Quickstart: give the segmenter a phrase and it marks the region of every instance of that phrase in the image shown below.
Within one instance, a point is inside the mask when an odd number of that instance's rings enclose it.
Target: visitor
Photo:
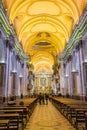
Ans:
[[[41,106],[42,102],[42,94],[40,92],[38,96],[39,103]]]
[[[43,93],[42,98],[42,103],[45,104],[45,95]]]
[[[45,93],[45,95],[46,105],[48,105],[48,103],[49,95]]]

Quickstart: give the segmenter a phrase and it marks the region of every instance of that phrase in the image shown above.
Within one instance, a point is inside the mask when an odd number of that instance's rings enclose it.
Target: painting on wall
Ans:
[[[46,78],[41,78],[40,81],[41,86],[46,86]]]

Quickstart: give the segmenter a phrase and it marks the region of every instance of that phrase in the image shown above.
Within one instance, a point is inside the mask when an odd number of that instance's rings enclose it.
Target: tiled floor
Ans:
[[[35,109],[28,123],[27,124],[26,128],[24,129],[27,130],[75,130],[70,124],[60,113],[49,101],[48,105],[40,105],[38,104]]]

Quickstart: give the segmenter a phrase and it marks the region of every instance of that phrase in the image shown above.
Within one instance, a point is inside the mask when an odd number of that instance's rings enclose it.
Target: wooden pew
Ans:
[[[87,130],[87,112],[85,112],[85,122],[86,130]]]
[[[83,101],[79,101],[74,99],[68,99],[64,98],[66,99],[62,98],[54,98],[52,99],[53,103],[57,108],[68,120],[71,124],[72,125],[77,129],[75,130],[79,130],[78,129],[80,123],[82,126],[83,122],[85,125],[85,118],[84,113],[87,112],[87,102]]]
[[[19,105],[21,101],[22,102],[24,103],[24,107],[25,106],[28,108],[29,118],[33,112],[34,109],[37,103],[37,98],[28,98],[26,99],[22,99],[16,100],[16,105]]]
[[[8,106],[4,106],[6,107],[0,107],[0,111],[4,111],[6,113],[17,113],[21,114],[20,118],[22,121],[22,127],[24,124],[24,128],[25,127],[29,119],[29,115],[28,117],[29,113],[27,110],[27,107],[23,106],[10,106],[12,107]],[[20,122],[21,122],[21,121],[20,120]]]
[[[13,129],[18,130],[19,130],[19,114],[0,114],[0,120],[2,120],[6,119],[4,120],[9,119],[10,120],[9,124],[9,128],[13,128],[14,125],[15,128]]]
[[[24,118],[26,118],[26,124],[27,122],[29,119],[29,118],[33,111],[37,103],[37,99],[35,98],[30,98],[26,99],[20,99],[15,101],[16,103],[15,104],[11,103],[13,104],[9,103],[9,105],[7,104],[5,104],[3,108],[3,106],[0,106],[0,111],[3,112],[4,117],[5,115],[9,115],[11,112],[14,116],[15,112],[17,114],[18,112],[19,116],[19,121],[17,122],[20,122],[20,117],[22,119],[22,128],[25,128],[23,126],[25,126],[24,123]],[[21,100],[23,103],[24,101],[24,105],[20,105]],[[0,118],[3,119],[5,118]]]
[[[85,128],[86,128],[85,119],[85,112],[87,112],[87,108],[79,108],[77,109],[78,108],[75,109],[76,113],[76,117],[75,126],[77,130],[78,130],[79,125],[80,125]]]
[[[23,130],[24,126],[24,122],[25,124],[24,119],[24,110],[22,109],[14,109],[10,110],[9,109],[5,110],[0,110],[0,113],[6,114],[4,113],[8,114],[12,114],[17,113],[19,114],[19,122],[20,122]],[[26,123],[27,123],[27,122],[26,121]]]
[[[5,130],[3,129],[7,130],[5,129],[9,130],[9,121],[11,120],[5,120],[7,119],[3,120],[0,120],[0,130]]]
[[[29,98],[27,99],[20,99],[15,101],[16,104],[9,105],[5,104],[7,105],[4,105],[4,107],[2,106],[1,105],[0,110],[9,110],[7,111],[11,110],[13,113],[13,110],[15,110],[14,113],[18,110],[16,109],[23,109],[24,111],[23,117],[27,118],[26,119],[26,123],[29,119],[29,118],[31,115],[37,103],[37,99],[35,98]],[[23,102],[25,104],[20,105],[20,102]],[[11,113],[11,112],[10,111],[10,113]]]

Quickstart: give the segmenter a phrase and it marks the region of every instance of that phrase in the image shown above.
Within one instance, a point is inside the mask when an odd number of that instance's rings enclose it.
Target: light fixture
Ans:
[[[20,73],[19,78],[23,78],[23,75],[21,74]]]
[[[1,64],[3,65],[7,63],[6,62],[5,60],[1,60],[0,63]]]
[[[11,70],[11,73],[17,73],[17,70],[15,68]]]
[[[65,77],[69,77],[69,75],[67,74],[65,74]]]
[[[75,69],[74,69],[70,72],[74,73],[78,73],[79,72]]]

